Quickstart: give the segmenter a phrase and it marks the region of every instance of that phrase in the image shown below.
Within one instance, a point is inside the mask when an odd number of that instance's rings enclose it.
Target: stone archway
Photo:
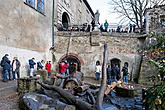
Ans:
[[[65,11],[62,15],[62,22],[63,28],[64,30],[68,30],[69,24],[70,24],[70,20],[69,16]]]
[[[81,57],[80,57],[76,54],[69,53],[68,55],[64,55],[60,58],[59,63],[64,60],[68,60],[66,61],[70,64],[68,65],[76,64],[77,71],[81,71],[81,67],[84,63]]]
[[[113,58],[110,60],[111,66],[111,68],[113,64],[116,65],[118,65],[119,68],[121,68],[121,60],[117,58]]]

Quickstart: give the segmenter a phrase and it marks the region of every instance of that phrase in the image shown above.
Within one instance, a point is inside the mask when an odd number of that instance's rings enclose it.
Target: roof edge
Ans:
[[[91,7],[87,1],[88,0],[83,0],[83,1],[91,13],[94,18],[94,13]]]

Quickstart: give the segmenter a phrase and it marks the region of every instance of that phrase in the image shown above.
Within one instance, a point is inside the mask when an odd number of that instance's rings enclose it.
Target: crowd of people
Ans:
[[[2,68],[2,78],[4,82],[8,81],[9,80],[15,80],[20,78],[20,70],[21,64],[17,57],[14,57],[12,61],[12,63],[9,59],[9,54],[5,54],[2,58],[0,64],[0,65]],[[120,71],[120,69],[118,65],[113,65],[115,64],[109,65],[107,65],[107,83],[110,84],[113,82],[117,82],[118,80],[122,80],[122,78],[125,83],[128,83],[128,63],[126,62],[125,61],[124,65]],[[29,68],[29,72],[28,76],[31,77],[35,76],[36,74],[36,69],[39,70],[46,70],[47,72],[47,77],[49,78],[51,77],[52,67],[51,61],[47,61],[46,64],[44,60],[42,60],[36,63],[35,60],[35,58],[32,58],[28,60]],[[74,77],[77,70],[77,65],[74,63],[69,64],[67,61],[68,60],[64,60],[59,63],[59,74],[61,77],[65,77],[69,75],[71,75]],[[102,73],[101,75],[102,68],[100,62],[101,61],[97,61],[96,63],[95,72],[95,76],[96,80],[100,80],[101,77],[102,79]],[[122,77],[121,75],[122,72]]]
[[[20,70],[21,64],[17,57],[14,57],[12,62],[10,61],[9,54],[5,54],[2,58],[0,64],[0,65],[2,68],[2,76],[3,82],[6,82],[10,80],[15,80],[20,78]],[[28,63],[29,71],[27,75],[27,76],[32,77],[34,77],[36,75],[36,71],[39,70],[46,70],[47,74],[47,77],[50,78],[52,74],[52,66],[51,61],[47,61],[46,64],[44,60],[38,61],[36,64],[35,58],[32,58],[28,60]],[[61,77],[65,77],[69,75],[75,76],[73,75],[76,73],[77,69],[77,65],[75,63],[71,63],[69,66],[69,63],[66,61],[68,60],[64,60],[59,63],[59,72],[58,72]]]
[[[129,63],[125,62],[124,65],[120,71],[120,69],[118,65],[113,64],[111,65],[107,65],[107,83],[110,84],[113,82],[116,82],[120,80],[124,80],[122,81],[125,82],[127,85],[128,83],[128,64]],[[102,68],[100,64],[100,61],[98,61],[96,62],[95,71],[95,79],[98,80],[103,77],[101,75]]]

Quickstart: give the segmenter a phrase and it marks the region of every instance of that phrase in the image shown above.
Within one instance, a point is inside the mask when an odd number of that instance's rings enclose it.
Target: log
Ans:
[[[76,110],[76,107],[75,106],[66,104],[59,101],[58,100],[56,105],[55,106],[57,107],[54,107],[58,110]]]
[[[70,93],[59,87],[55,86],[54,87],[52,86],[47,85],[40,82],[36,82],[39,84],[44,88],[48,90],[52,90],[56,92],[68,102],[68,104],[75,105],[78,110],[97,110],[95,106],[88,103],[76,97]]]

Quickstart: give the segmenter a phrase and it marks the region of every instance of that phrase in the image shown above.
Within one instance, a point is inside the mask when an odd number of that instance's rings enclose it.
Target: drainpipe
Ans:
[[[54,24],[55,20],[54,15],[55,4],[54,6],[55,0],[53,0],[52,9],[52,48],[51,46],[52,50],[51,49],[52,53],[52,63],[54,63],[56,59],[54,54],[55,42],[55,37]]]
[[[54,0],[53,0],[52,13],[52,47],[54,47],[54,41],[55,37],[54,34],[55,36],[54,31],[54,8],[55,10],[54,6],[55,8],[54,4]]]

